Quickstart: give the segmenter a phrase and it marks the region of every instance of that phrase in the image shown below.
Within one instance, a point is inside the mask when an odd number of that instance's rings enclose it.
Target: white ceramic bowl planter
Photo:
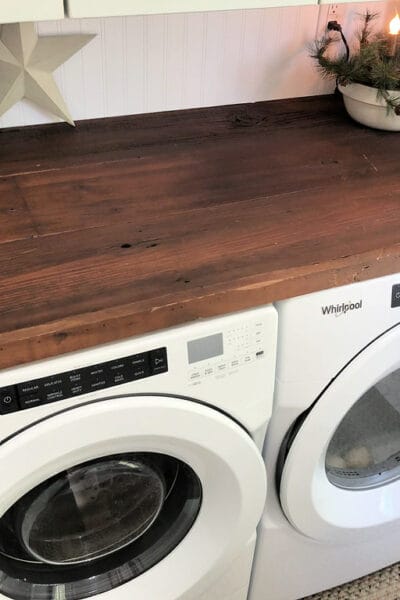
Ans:
[[[376,88],[360,84],[351,83],[345,86],[339,85],[339,89],[343,96],[346,109],[349,114],[352,118],[360,123],[373,128],[392,131],[400,131],[400,115],[396,115],[393,109],[388,107],[384,98],[380,97]],[[396,98],[400,97],[400,91],[388,91],[391,97]]]

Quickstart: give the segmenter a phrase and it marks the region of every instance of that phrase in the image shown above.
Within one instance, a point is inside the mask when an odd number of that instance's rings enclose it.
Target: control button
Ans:
[[[50,402],[62,400],[68,398],[67,394],[65,394],[62,388],[58,388],[60,389],[55,389],[51,391],[49,391],[45,394],[44,399],[45,402]]]
[[[82,383],[83,375],[84,374],[80,371],[72,371],[68,373],[67,374],[66,378],[69,383],[73,384],[77,384]]]
[[[396,284],[392,286],[392,297],[391,306],[392,308],[399,307],[400,305],[400,284]]]
[[[161,348],[150,352],[150,367],[153,375],[166,372],[168,371],[167,350],[166,348]]]
[[[148,363],[148,353],[143,353],[135,355],[134,355],[130,357],[130,364],[134,367],[142,367]]]
[[[239,366],[239,360],[237,359],[235,359],[231,361],[231,367],[235,367],[234,368]]]
[[[122,371],[120,372],[114,372],[112,375],[112,385],[120,385],[129,382],[129,380],[126,373]]]
[[[91,392],[103,389],[109,386],[106,377],[104,377],[104,376],[97,379],[94,379],[89,382],[89,387],[88,391]]]
[[[56,376],[46,378],[45,380],[42,380],[42,383],[43,389],[48,390],[56,389],[60,387],[64,384],[64,380],[62,376],[58,375],[54,375]]]
[[[17,386],[19,396],[27,394],[29,395],[38,393],[40,389],[40,380],[33,380],[35,381],[30,381],[22,383]]]
[[[217,371],[222,371],[226,370],[226,364],[224,363],[220,364],[219,364],[217,368],[219,370]]]
[[[212,367],[208,367],[206,368],[205,368],[204,372],[205,376],[209,376],[213,374],[214,373],[214,369]]]
[[[195,371],[190,374],[190,380],[192,381],[196,381],[194,380],[200,379],[201,375],[199,371]]]
[[[256,354],[257,359],[259,359],[263,357],[265,353],[264,352],[263,350],[259,350],[261,351],[257,351]]]
[[[71,384],[71,386],[69,389],[70,395],[71,397],[84,394],[88,392],[88,391],[81,383],[77,383],[75,384]]]
[[[17,392],[15,386],[9,386],[0,389],[0,414],[5,414],[13,412],[18,410],[19,408],[17,400]]]
[[[28,395],[20,396],[19,401],[19,402],[21,409],[25,409],[35,407],[46,403],[40,394],[30,394],[32,395]]]
[[[87,373],[91,378],[96,379],[105,379],[106,375],[106,369],[104,365],[94,365],[96,366],[88,367],[87,369]]]
[[[136,368],[133,373],[133,380],[136,380],[148,377],[150,374],[150,370],[148,365],[145,366]]]

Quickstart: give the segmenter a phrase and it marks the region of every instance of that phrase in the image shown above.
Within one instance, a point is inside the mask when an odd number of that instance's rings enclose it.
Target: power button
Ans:
[[[0,414],[5,414],[13,412],[18,410],[19,408],[17,400],[17,394],[15,386],[7,386],[9,387],[0,388]]]
[[[392,308],[399,307],[400,305],[400,284],[396,284],[392,286],[392,297],[391,306]]]

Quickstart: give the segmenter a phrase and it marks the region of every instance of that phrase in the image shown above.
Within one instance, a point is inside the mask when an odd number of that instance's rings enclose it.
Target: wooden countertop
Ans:
[[[400,134],[373,131],[355,124],[344,114],[339,97],[311,98],[81,122],[76,131],[63,124],[1,131],[0,161],[0,368],[22,363],[206,317],[234,311],[325,288],[400,271]]]

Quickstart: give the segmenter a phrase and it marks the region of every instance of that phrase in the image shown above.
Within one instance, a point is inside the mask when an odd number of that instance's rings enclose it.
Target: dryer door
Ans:
[[[254,532],[265,501],[265,469],[260,453],[248,434],[230,418],[211,408],[189,400],[163,396],[129,396],[96,401],[57,413],[23,430],[0,443],[0,598],[43,600],[50,598],[76,600],[104,594],[101,598],[138,600],[183,598],[195,588],[197,593],[238,553]]]
[[[400,523],[400,327],[396,326],[369,345],[346,366],[331,383],[311,409],[295,435],[286,456],[280,480],[280,496],[283,509],[291,523],[302,533],[317,540],[343,542],[384,534]]]

